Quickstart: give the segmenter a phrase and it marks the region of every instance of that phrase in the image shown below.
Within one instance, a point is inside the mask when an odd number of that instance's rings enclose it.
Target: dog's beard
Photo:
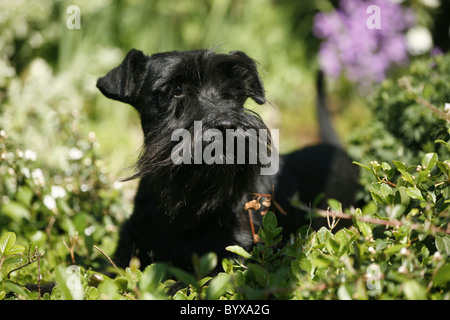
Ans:
[[[216,163],[208,164],[195,164],[193,157],[195,150],[191,150],[191,164],[174,164],[172,157],[173,148],[180,142],[170,140],[172,133],[166,123],[148,130],[140,156],[136,164],[137,173],[126,180],[137,178],[147,177],[153,191],[152,196],[160,197],[160,210],[175,215],[188,209],[189,212],[194,212],[199,215],[229,205],[234,205],[236,201],[240,201],[245,194],[255,190],[262,165],[259,160],[255,163],[249,162],[250,152],[257,152],[246,145],[244,164],[238,164],[235,158],[232,164],[226,163],[220,164]],[[268,131],[266,126],[256,113],[250,112],[239,112],[234,121],[233,126],[247,131],[251,129],[258,133],[260,129]],[[199,142],[194,139],[202,139],[202,135],[196,138],[193,122],[182,127],[190,132],[192,138],[191,143],[192,149]],[[264,143],[266,148],[270,150],[271,146],[269,133],[268,138]],[[210,141],[206,142],[202,140],[200,144],[204,148]],[[208,124],[204,123],[203,131],[208,129]],[[234,157],[238,154],[235,148]],[[264,145],[258,141],[260,147]],[[228,151],[224,149],[224,155]]]

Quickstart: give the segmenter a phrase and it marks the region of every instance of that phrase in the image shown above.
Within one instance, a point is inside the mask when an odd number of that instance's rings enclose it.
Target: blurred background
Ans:
[[[374,1],[352,0],[333,1],[323,0],[116,0],[73,0],[69,1],[25,0],[0,0],[0,128],[3,134],[13,138],[48,168],[64,168],[84,150],[80,138],[95,141],[105,171],[113,182],[129,174],[142,141],[139,119],[132,107],[104,98],[95,87],[96,80],[121,62],[130,48],[136,48],[150,54],[162,51],[214,48],[219,52],[240,50],[257,60],[270,103],[260,107],[248,100],[248,107],[258,111],[270,127],[280,129],[280,150],[286,152],[319,141],[315,109],[316,93],[315,82],[318,69],[325,71],[329,106],[337,130],[344,143],[373,121],[373,112],[367,106],[367,99],[384,79],[409,67],[414,59],[445,53],[449,48],[450,0],[378,0]],[[381,29],[370,29],[369,21],[376,27],[376,17],[367,12],[368,6],[374,4],[380,8]],[[73,11],[71,5],[76,5],[79,11]]]

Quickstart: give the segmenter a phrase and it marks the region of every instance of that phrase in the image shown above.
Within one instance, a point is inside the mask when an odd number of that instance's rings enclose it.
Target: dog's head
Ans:
[[[120,65],[98,80],[97,86],[106,97],[133,105],[141,114],[144,132],[151,131],[146,125],[166,119],[172,119],[177,122],[195,120],[205,120],[205,116],[213,118],[229,117],[232,110],[241,111],[244,103],[249,97],[259,104],[266,103],[263,84],[259,76],[255,62],[243,52],[235,51],[225,54],[217,54],[212,50],[175,51],[155,54],[150,57],[138,50],[133,49],[129,52],[124,60]]]
[[[210,50],[176,51],[155,54],[148,56],[137,50],[132,49],[127,55],[123,62],[98,81],[97,86],[106,97],[130,104],[140,113],[145,142],[137,165],[138,173],[131,178],[153,175],[157,179],[170,183],[173,189],[178,183],[183,194],[194,192],[200,197],[205,196],[206,189],[211,189],[217,197],[217,191],[227,185],[225,198],[238,189],[249,187],[247,181],[253,181],[260,166],[256,164],[226,165],[199,165],[195,162],[189,166],[174,165],[173,151],[178,142],[173,140],[173,134],[177,129],[190,134],[192,150],[195,145],[195,124],[201,123],[202,133],[212,128],[223,134],[228,129],[256,130],[267,129],[258,115],[244,108],[245,101],[250,98],[259,104],[264,104],[266,100],[263,84],[257,70],[255,61],[242,52],[234,51],[227,54],[219,54]],[[191,151],[190,157],[194,158],[195,151]],[[201,144],[209,143],[203,138]],[[235,178],[240,174],[240,180]]]

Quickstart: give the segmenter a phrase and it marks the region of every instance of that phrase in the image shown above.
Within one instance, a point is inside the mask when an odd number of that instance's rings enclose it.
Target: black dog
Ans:
[[[254,61],[242,52],[219,54],[209,50],[160,53],[148,56],[137,50],[131,50],[122,63],[98,81],[97,86],[106,97],[130,104],[139,112],[144,136],[144,144],[137,165],[137,173],[129,179],[141,178],[135,201],[134,213],[122,228],[115,258],[118,265],[125,267],[133,256],[138,256],[143,267],[155,261],[169,261],[178,266],[190,268],[193,253],[217,252],[219,259],[227,256],[226,246],[237,244],[248,249],[253,243],[250,221],[243,205],[254,197],[248,193],[274,194],[270,210],[278,211],[277,218],[285,234],[295,232],[299,226],[310,222],[305,216],[305,212],[290,205],[290,199],[297,193],[303,203],[310,204],[322,193],[322,208],[327,198],[335,198],[347,206],[351,204],[357,184],[356,168],[337,144],[323,144],[303,149],[280,158],[277,175],[261,175],[261,169],[273,166],[276,172],[275,149],[269,133],[266,145],[260,133],[267,129],[261,118],[243,107],[247,97],[260,104],[266,103],[265,92]],[[253,136],[246,136],[244,161],[224,161],[224,159],[237,160],[238,149],[223,149],[225,156],[214,158],[222,160],[207,164],[203,158],[198,161],[193,145],[200,141],[200,148],[206,148],[214,142],[220,142],[220,134],[239,129],[243,130],[232,138],[237,141],[243,132],[257,132],[258,148],[250,148],[250,141]],[[271,155],[272,162],[262,161],[249,161],[264,148]],[[207,131],[215,133],[214,138],[196,137],[195,130],[200,122],[202,134]],[[261,214],[255,210],[252,219],[256,230],[261,224]],[[192,144],[180,144],[181,134],[174,140],[174,134],[178,129]],[[181,151],[185,151],[183,161],[178,157]],[[220,153],[220,148],[211,153]]]

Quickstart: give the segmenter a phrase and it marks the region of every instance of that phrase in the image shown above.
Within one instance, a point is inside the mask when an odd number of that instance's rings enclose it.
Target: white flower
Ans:
[[[20,170],[20,171],[26,178],[30,178],[31,174],[29,168],[23,167]]]
[[[422,3],[430,8],[436,8],[440,6],[441,5],[440,0],[421,0]]]
[[[66,190],[60,186],[52,186],[51,189],[51,193],[52,197],[56,199],[58,198],[62,198],[66,196]]]
[[[52,211],[56,209],[56,203],[55,199],[51,196],[50,195],[46,195],[43,200],[44,204],[48,209],[52,210]]]
[[[81,159],[83,155],[82,151],[75,147],[74,147],[69,150],[69,158],[73,160],[77,160]]]
[[[88,236],[92,235],[95,230],[95,227],[94,226],[90,226],[84,229],[84,233],[87,237]]]
[[[45,183],[43,174],[41,168],[40,170],[39,168],[32,171],[31,175],[35,184],[40,186],[44,186]]]
[[[24,156],[26,160],[27,159],[32,161],[36,161],[37,157],[35,152],[29,149],[28,148],[25,152]]]
[[[398,272],[403,274],[406,273],[407,273],[407,269],[406,266],[402,265],[398,268]]]
[[[450,103],[445,103],[444,111],[447,113],[449,113],[450,111]]]
[[[413,55],[419,55],[427,52],[433,47],[433,42],[430,31],[426,28],[422,27],[415,27],[407,31],[406,36],[408,51]]]

